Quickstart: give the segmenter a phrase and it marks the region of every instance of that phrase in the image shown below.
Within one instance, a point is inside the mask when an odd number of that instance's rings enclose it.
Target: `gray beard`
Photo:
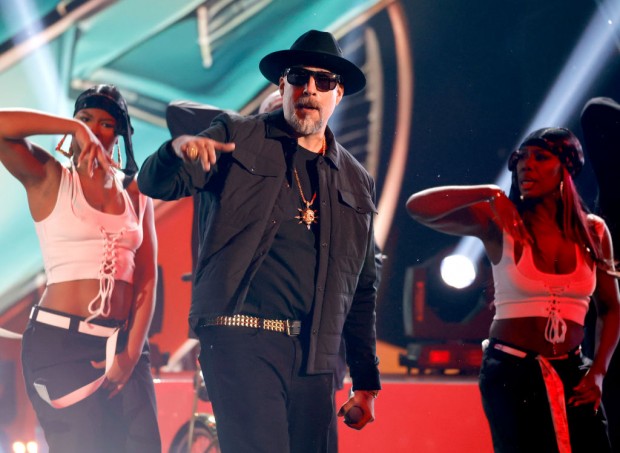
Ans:
[[[308,136],[318,132],[322,130],[323,124],[322,115],[318,121],[313,121],[308,119],[300,120],[294,112],[287,119],[288,123],[295,132],[301,136]]]

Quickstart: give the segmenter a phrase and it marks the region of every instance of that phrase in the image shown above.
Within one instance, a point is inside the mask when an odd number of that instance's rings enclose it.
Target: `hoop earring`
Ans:
[[[74,154],[70,151],[66,151],[62,149],[62,147],[66,138],[67,138],[67,134],[65,134],[59,142],[55,148],[55,152],[56,151],[62,154],[66,157],[70,159],[73,155]]]
[[[115,145],[117,153],[117,159],[119,167],[120,168],[122,168],[122,159],[120,147],[117,140],[116,140]]]

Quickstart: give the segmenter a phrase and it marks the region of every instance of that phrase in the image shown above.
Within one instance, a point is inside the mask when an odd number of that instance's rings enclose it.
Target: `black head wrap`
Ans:
[[[131,181],[137,172],[138,168],[134,155],[131,137],[133,130],[128,112],[127,103],[117,88],[112,85],[101,84],[90,88],[81,93],[78,97],[75,103],[74,116],[82,109],[93,108],[104,110],[114,117],[116,121],[116,134],[122,136],[124,140],[126,159],[126,166],[122,170],[125,175],[124,185],[127,186]]]
[[[553,127],[539,129],[529,134],[520,145],[518,150],[514,151],[509,157],[508,166],[509,170],[514,172],[518,161],[522,155],[523,148],[527,146],[536,146],[546,150],[557,156],[561,162],[566,168],[570,175],[574,177],[580,172],[584,164],[584,154],[580,143],[576,136],[569,129]]]

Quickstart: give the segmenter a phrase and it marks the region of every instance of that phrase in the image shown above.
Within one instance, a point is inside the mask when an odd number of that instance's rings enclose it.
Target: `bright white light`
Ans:
[[[452,255],[444,258],[441,263],[440,268],[441,277],[447,285],[451,286],[457,289],[462,289],[469,286],[475,280],[476,274],[475,265],[471,259],[462,255]]]
[[[38,443],[35,441],[29,441],[25,443],[21,441],[13,442],[12,449],[13,453],[38,453]]]

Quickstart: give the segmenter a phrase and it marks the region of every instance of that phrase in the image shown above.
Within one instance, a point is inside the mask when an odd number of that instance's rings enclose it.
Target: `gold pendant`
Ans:
[[[298,208],[300,215],[294,217],[300,220],[298,224],[305,223],[309,231],[312,223],[317,223],[318,215],[317,216],[318,210],[311,209],[310,205],[311,206],[316,198],[316,191],[309,202],[304,196],[301,184],[299,178],[298,173],[296,168],[294,168],[294,174],[302,201],[303,201],[306,207],[302,209],[303,208]]]
[[[309,231],[311,224],[316,223],[318,218],[317,211],[312,209],[307,205],[305,209],[298,208],[300,215],[295,217],[295,218],[300,220],[299,224],[305,223]]]

